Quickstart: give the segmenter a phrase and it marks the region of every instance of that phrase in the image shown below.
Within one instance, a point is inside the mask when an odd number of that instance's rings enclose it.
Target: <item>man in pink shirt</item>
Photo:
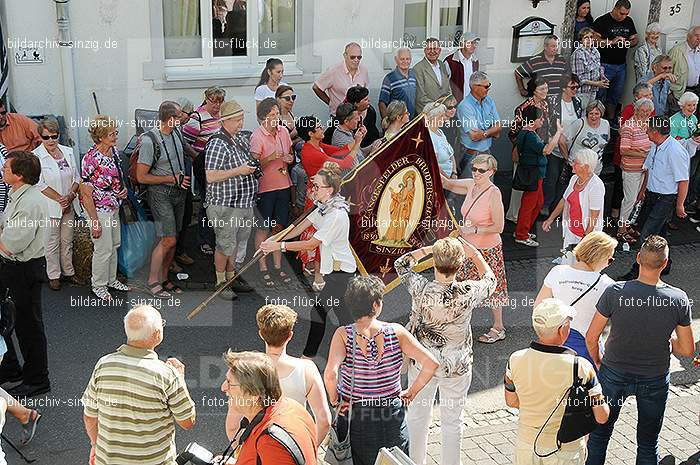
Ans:
[[[313,86],[313,90],[318,97],[324,102],[329,105],[330,115],[335,116],[337,106],[344,101],[348,89],[357,85],[368,87],[369,80],[367,67],[360,65],[362,57],[362,50],[359,44],[352,42],[346,45],[343,55],[344,61],[331,67],[321,74]]]

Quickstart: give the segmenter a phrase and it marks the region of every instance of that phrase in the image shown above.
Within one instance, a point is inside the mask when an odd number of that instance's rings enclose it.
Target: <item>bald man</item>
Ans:
[[[362,55],[362,49],[360,45],[354,42],[350,42],[345,47],[343,55],[343,62],[337,64],[331,67],[321,74],[318,79],[314,84],[312,88],[314,92],[324,103],[328,104],[330,115],[335,116],[337,107],[345,100],[347,90],[352,87],[359,85],[363,87],[368,87],[369,81],[368,70],[365,66],[361,65]]]
[[[191,429],[195,423],[195,407],[184,380],[185,367],[178,359],[170,358],[165,362],[161,361],[154,350],[163,340],[163,329],[165,322],[158,311],[150,306],[136,306],[125,315],[124,324],[127,342],[114,352],[103,357],[98,361],[82,398],[86,431],[91,443],[90,463],[119,463],[124,462],[151,465],[175,463],[175,422],[184,429]]]
[[[394,59],[396,64],[396,68],[384,77],[380,91],[378,104],[380,113],[382,120],[386,115],[387,111],[387,107],[391,101],[398,100],[405,103],[410,116],[415,115],[416,89],[416,77],[414,72],[410,68],[412,59],[410,49],[406,48],[399,48],[396,52]]]

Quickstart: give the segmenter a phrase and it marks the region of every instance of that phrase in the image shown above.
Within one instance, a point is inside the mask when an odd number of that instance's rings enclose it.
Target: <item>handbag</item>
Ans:
[[[537,191],[539,178],[539,167],[532,165],[526,165],[521,162],[517,166],[511,189],[526,192],[532,192]],[[522,141],[522,143],[517,144],[518,151],[522,153],[522,146],[529,132],[528,130],[522,138],[518,137],[518,142]]]
[[[350,429],[352,406],[352,395],[354,391],[355,381],[355,361],[353,357],[352,375],[351,373],[350,407],[347,414],[347,431],[342,440],[338,431],[338,422],[340,415],[340,409],[342,405],[342,401],[339,402],[337,407],[334,412],[334,419],[329,434],[329,441],[327,450],[324,459],[327,464],[332,465],[353,465],[350,437]],[[357,344],[355,334],[355,326],[353,323],[352,328],[352,355],[355,355]]]

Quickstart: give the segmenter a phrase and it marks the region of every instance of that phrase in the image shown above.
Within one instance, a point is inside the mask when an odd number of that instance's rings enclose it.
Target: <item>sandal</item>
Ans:
[[[42,416],[37,410],[30,410],[30,416],[29,421],[25,424],[21,424],[21,434],[20,445],[25,446],[31,442],[35,436],[37,427]]]
[[[102,286],[100,287],[93,287],[92,290],[95,295],[100,299],[102,300],[109,301],[113,300],[111,295],[108,290],[107,287]]]
[[[163,286],[159,283],[156,282],[152,283],[147,284],[148,291],[153,297],[161,299],[167,299],[171,297],[170,293],[164,290]]]
[[[117,291],[127,292],[131,290],[129,286],[117,280],[115,280],[115,281],[109,284],[108,283],[108,288],[110,288]]]
[[[170,293],[178,295],[183,293],[183,292],[182,288],[175,284],[170,280],[165,280],[162,284],[164,290]]]
[[[212,255],[214,254],[214,250],[212,248],[209,244],[203,244],[201,245],[200,246],[200,251],[205,255]]]
[[[262,282],[263,280],[265,286],[269,288],[275,287],[275,283],[270,275],[267,270],[262,270],[260,271],[265,274],[262,277]]]
[[[488,332],[482,335],[478,339],[478,341],[487,344],[492,344],[499,341],[504,340],[506,336],[505,329],[499,331],[494,328],[490,328]]]
[[[617,239],[622,242],[625,242],[629,244],[634,244],[638,241],[628,232],[623,232],[625,233],[618,233],[617,235]]]
[[[314,281],[312,284],[312,289],[316,292],[321,292],[324,288],[326,284],[325,282],[318,282]]]
[[[278,274],[279,277],[282,282],[282,283],[287,284],[291,283],[292,279],[288,274],[281,270],[281,268],[279,269],[275,269],[275,270]]]

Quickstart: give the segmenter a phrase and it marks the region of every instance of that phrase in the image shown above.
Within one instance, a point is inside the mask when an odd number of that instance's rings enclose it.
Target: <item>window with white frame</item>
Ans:
[[[467,20],[470,0],[397,0],[396,5],[399,22],[398,26],[402,32],[400,35],[403,42],[416,49],[423,48],[425,40],[429,37],[435,37],[439,38],[443,46],[457,46]]]
[[[247,64],[256,66],[272,56],[288,61],[294,61],[296,57],[296,8],[297,0],[162,0],[164,51],[167,66],[212,66],[232,64]]]

